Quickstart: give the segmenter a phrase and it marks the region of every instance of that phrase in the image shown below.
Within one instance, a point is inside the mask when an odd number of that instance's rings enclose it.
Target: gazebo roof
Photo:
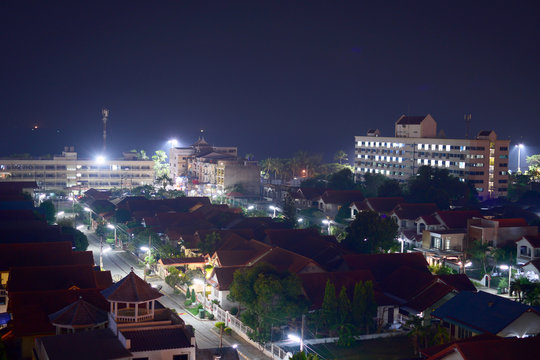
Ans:
[[[93,305],[80,298],[80,299],[73,303],[52,314],[48,315],[53,325],[60,325],[78,327],[97,325],[105,323],[108,319],[107,313]]]
[[[106,299],[111,302],[126,302],[135,303],[146,302],[160,298],[163,295],[160,293],[149,284],[135,274],[132,270],[128,275],[110,287],[101,292]]]

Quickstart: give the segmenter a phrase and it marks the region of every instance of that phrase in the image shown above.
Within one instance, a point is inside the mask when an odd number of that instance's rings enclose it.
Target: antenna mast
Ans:
[[[108,121],[109,110],[105,108],[102,109],[102,113],[103,119],[102,117],[103,125],[103,153],[107,152],[106,151],[106,139],[107,135],[106,130],[107,119]]]
[[[469,139],[470,132],[471,114],[465,114],[464,117],[464,119],[466,123],[466,139]]]

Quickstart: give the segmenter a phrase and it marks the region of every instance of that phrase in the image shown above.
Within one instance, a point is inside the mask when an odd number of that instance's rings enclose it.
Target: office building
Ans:
[[[130,188],[143,185],[152,185],[154,180],[154,164],[152,160],[139,160],[130,153],[124,154],[124,158],[116,160],[100,158],[96,159],[79,159],[73,147],[66,147],[61,155],[55,155],[49,158],[0,158],[0,180],[19,181],[36,181],[40,189],[51,189],[84,190],[90,188],[102,189],[121,188]]]
[[[437,123],[430,114],[426,116],[408,116],[402,115],[395,124],[395,133],[393,137],[383,137],[378,129],[370,129],[366,136],[355,136],[355,172],[359,175],[370,173],[380,174],[404,182],[417,172],[418,168],[424,165],[446,169],[453,175],[464,181],[468,181],[474,185],[479,194],[481,200],[507,196],[508,186],[508,158],[509,140],[498,140],[494,131],[482,131],[473,139],[446,139],[443,132],[437,132]]]

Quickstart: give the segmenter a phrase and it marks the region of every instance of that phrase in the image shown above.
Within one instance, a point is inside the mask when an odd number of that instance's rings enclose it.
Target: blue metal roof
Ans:
[[[490,294],[482,291],[476,292],[471,292],[465,291],[458,294],[435,310],[432,315],[443,320],[469,328],[475,329],[493,334],[497,334],[513,321],[533,307],[495,295]]]

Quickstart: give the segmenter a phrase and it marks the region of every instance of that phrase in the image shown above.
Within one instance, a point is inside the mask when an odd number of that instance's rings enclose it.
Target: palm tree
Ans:
[[[409,336],[413,337],[413,342],[415,350],[415,354],[419,354],[420,343],[425,343],[426,333],[426,328],[423,324],[423,319],[417,316],[412,316],[408,321],[407,319],[406,326],[410,327]]]

